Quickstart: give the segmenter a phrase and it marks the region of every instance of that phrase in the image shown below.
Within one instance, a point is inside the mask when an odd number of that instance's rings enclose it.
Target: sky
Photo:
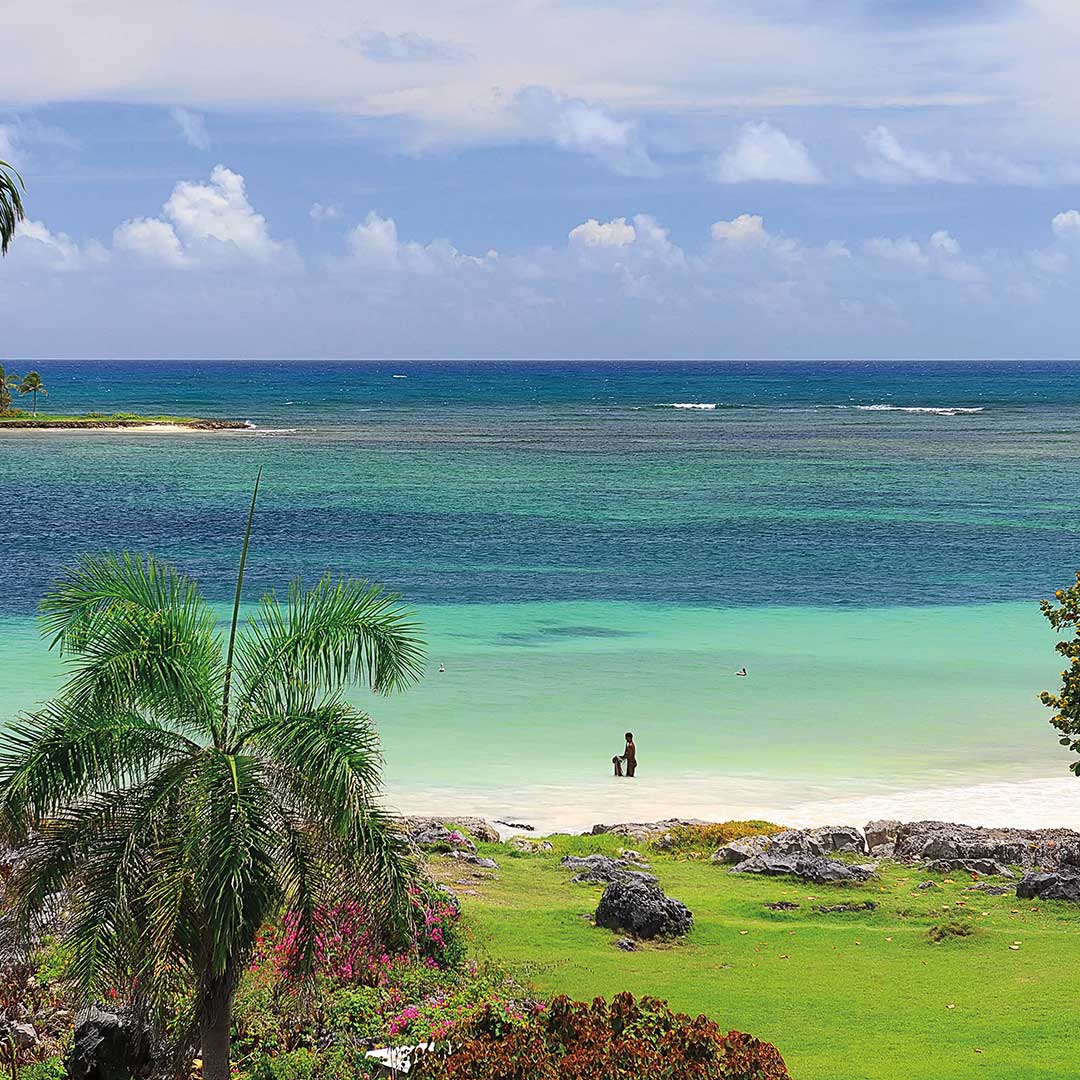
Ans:
[[[5,62],[0,68],[0,154],[25,176],[27,218],[0,269],[0,357],[347,357],[708,358],[1077,357],[1080,349],[1080,4],[1067,0],[459,0],[372,5],[365,0],[185,0],[40,0],[5,13]]]

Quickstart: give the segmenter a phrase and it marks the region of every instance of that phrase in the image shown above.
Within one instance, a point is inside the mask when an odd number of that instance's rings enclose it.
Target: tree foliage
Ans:
[[[382,694],[404,688],[420,675],[423,652],[412,618],[395,597],[370,582],[321,580],[313,589],[294,581],[284,602],[265,595],[251,618],[239,625],[239,601],[255,503],[252,499],[232,620],[226,636],[195,582],[152,556],[88,555],[49,590],[42,604],[42,629],[64,660],[68,676],[56,700],[16,723],[0,753],[0,834],[26,847],[7,889],[21,937],[30,941],[62,904],[72,972],[87,996],[132,983],[148,1001],[179,973],[193,989],[189,1044],[202,1041],[207,1080],[228,1077],[229,1017],[237,980],[265,920],[281,913],[294,928],[299,967],[310,970],[316,955],[317,911],[351,896],[362,903],[375,931],[392,936],[411,927],[418,869],[396,821],[379,806],[380,753],[372,720],[345,701],[346,686],[359,682]]]
[[[695,1018],[673,1012],[666,1003],[650,997],[637,999],[625,992],[607,1002],[601,997],[588,1004],[558,996],[545,1008],[509,1017],[504,1009],[486,1005],[475,1016],[450,1033],[445,1051],[422,1056],[419,1075],[430,1080],[643,1080],[791,1080],[780,1053],[771,1045],[739,1032],[724,1033],[703,1015]]]
[[[1041,610],[1055,631],[1072,633],[1056,644],[1056,651],[1065,658],[1068,665],[1061,673],[1061,685],[1057,692],[1043,691],[1040,696],[1042,703],[1055,711],[1049,722],[1061,733],[1060,743],[1076,754],[1080,754],[1080,571],[1076,583],[1068,589],[1060,589],[1055,592],[1056,604],[1046,600],[1041,601]],[[1075,775],[1080,776],[1080,758],[1069,766]]]
[[[8,412],[13,401],[12,390],[17,390],[20,384],[20,377],[12,372],[7,372],[4,367],[0,364],[0,413]]]
[[[17,225],[24,220],[25,214],[21,196],[25,188],[22,178],[12,166],[4,161],[0,161],[0,255],[6,255],[11,241],[14,237]]]
[[[48,396],[48,391],[43,382],[40,375],[37,371],[30,371],[18,384],[17,388],[20,395],[33,394],[33,414],[37,416],[37,399],[39,394]]]

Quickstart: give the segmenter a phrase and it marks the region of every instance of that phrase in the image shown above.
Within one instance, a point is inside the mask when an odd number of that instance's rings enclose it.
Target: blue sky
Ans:
[[[28,221],[0,269],[0,353],[13,357],[84,356],[815,357],[1074,356],[1080,353],[1080,113],[1080,5],[1059,0],[623,0],[514,0],[378,6],[329,0],[166,4],[48,0],[12,16],[0,86],[0,154],[26,174]]]

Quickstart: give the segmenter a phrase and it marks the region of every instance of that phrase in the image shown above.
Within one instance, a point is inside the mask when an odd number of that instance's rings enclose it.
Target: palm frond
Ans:
[[[0,161],[0,255],[6,255],[11,241],[14,237],[17,225],[24,220],[25,216],[21,195],[26,188],[21,176],[8,162]]]
[[[291,584],[286,604],[280,604],[274,596],[263,596],[238,645],[238,669],[243,677],[245,702],[273,707],[287,702],[297,686],[305,687],[314,695],[338,690],[348,683],[363,683],[383,694],[402,689],[421,678],[425,651],[413,613],[403,606],[396,595],[385,592],[380,586],[361,581],[334,581],[327,576],[314,588],[305,592],[299,579]]]
[[[61,698],[36,713],[20,717],[6,735],[0,754],[0,834],[20,838],[42,821],[70,807],[78,807],[85,797],[98,792],[121,791],[161,766],[191,753],[196,745],[181,733],[169,730],[131,710],[87,711]]]
[[[41,605],[43,634],[50,638],[50,647],[58,647],[72,672],[63,692],[76,701],[105,703],[136,702],[178,721],[186,720],[205,728],[218,704],[222,660],[215,619],[195,583],[152,556],[141,558],[127,554],[85,557],[48,591]]]
[[[200,899],[207,929],[204,971],[214,978],[222,977],[238,958],[244,958],[261,923],[280,899],[280,887],[274,857],[279,842],[273,828],[275,816],[269,791],[262,782],[256,760],[246,755],[228,754],[214,747],[208,751],[201,781],[207,797],[208,809]]]

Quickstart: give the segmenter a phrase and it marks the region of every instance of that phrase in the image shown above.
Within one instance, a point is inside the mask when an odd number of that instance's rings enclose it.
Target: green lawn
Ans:
[[[795,1080],[967,1080],[972,1077],[1074,1080],[1080,1073],[1075,1046],[1075,977],[1080,958],[1080,911],[1069,905],[963,891],[971,879],[959,873],[939,889],[919,891],[914,886],[930,877],[942,883],[949,878],[887,863],[879,879],[864,886],[813,886],[793,880],[729,874],[723,866],[651,856],[664,891],[686,903],[695,914],[695,929],[683,943],[648,946],[629,954],[614,948],[615,935],[588,922],[602,889],[573,883],[557,862],[563,853],[615,852],[614,838],[557,838],[553,855],[520,855],[498,845],[480,845],[501,864],[497,879],[468,885],[479,895],[461,897],[474,946],[537,990],[587,999],[624,990],[667,998],[678,1010],[707,1013],[722,1026],[745,1030],[778,1045]],[[874,899],[879,909],[861,914],[819,914],[814,904]],[[928,928],[958,920],[973,926],[973,936],[931,944]],[[458,882],[467,868],[436,860],[440,877]],[[801,908],[791,914],[768,911],[765,902],[795,900]]]

